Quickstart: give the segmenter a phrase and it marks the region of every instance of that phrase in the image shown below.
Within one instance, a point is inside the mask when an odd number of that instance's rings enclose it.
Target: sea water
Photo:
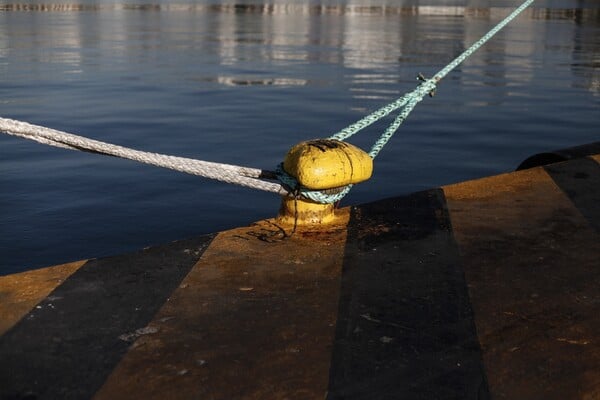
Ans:
[[[433,75],[519,5],[520,1],[496,0],[349,0],[345,1],[291,0],[188,0],[100,1],[0,0],[0,115],[142,150],[273,170],[291,146],[305,139],[327,137],[415,87],[417,74]],[[355,187],[341,205],[351,205],[512,170],[531,154],[600,140],[600,2],[593,0],[539,0],[440,83],[436,96],[422,101],[375,161],[374,178]],[[277,196],[115,158],[55,148],[0,134],[0,275],[65,262],[127,252],[151,245],[222,230],[276,215],[279,202]],[[351,142],[367,149],[391,121],[392,116],[358,134]]]

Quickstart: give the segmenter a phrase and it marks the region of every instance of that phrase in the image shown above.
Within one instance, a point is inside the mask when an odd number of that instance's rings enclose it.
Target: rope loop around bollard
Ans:
[[[323,190],[312,190],[301,186],[297,179],[287,173],[283,168],[283,163],[280,163],[277,167],[275,173],[282,186],[288,191],[291,196],[299,196],[312,201],[323,204],[332,204],[341,200],[351,189],[352,185],[349,185],[339,188]]]

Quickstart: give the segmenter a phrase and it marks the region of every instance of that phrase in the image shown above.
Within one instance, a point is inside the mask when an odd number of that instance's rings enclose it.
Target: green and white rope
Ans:
[[[345,140],[363,129],[385,117],[396,110],[407,106],[412,103],[416,104],[422,100],[425,95],[430,94],[434,92],[439,81],[476,51],[536,0],[526,0],[521,6],[516,9],[481,38],[437,73],[430,79],[423,81],[415,90],[404,95],[393,102],[375,111],[331,136],[331,139]]]
[[[421,75],[417,78],[422,81],[413,91],[406,94],[389,104],[375,111],[331,136],[330,139],[345,140],[349,138],[365,128],[387,116],[396,110],[401,109],[400,113],[375,142],[368,153],[370,157],[374,159],[393,136],[415,107],[427,95],[433,96],[437,87],[438,82],[459,65],[528,7],[536,0],[527,0],[476,42],[428,80]],[[351,185],[340,192],[333,195],[317,191],[300,190],[303,196],[322,203],[333,203],[338,201],[349,192]]]

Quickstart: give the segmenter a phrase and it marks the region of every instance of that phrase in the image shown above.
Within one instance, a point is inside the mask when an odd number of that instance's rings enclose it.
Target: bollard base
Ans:
[[[295,199],[291,197],[285,196],[282,201],[277,219],[278,224],[287,225],[309,226],[330,224],[335,221],[334,205],[317,203],[306,199]]]

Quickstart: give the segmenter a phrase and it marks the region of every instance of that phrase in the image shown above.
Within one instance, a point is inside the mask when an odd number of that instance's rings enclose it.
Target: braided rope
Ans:
[[[86,151],[123,158],[170,169],[224,182],[284,195],[288,193],[279,183],[265,181],[257,178],[265,175],[265,171],[258,169],[173,156],[141,151],[86,138],[60,131],[19,121],[4,118],[0,118],[0,131],[10,135],[17,136],[53,146],[75,150]]]
[[[373,112],[365,117],[334,134],[329,138],[333,139],[344,140],[352,136],[361,130],[385,117],[395,110],[403,107],[412,109],[419,102],[428,94],[432,95],[435,91],[437,83],[472,54],[521,13],[525,9],[536,0],[526,0],[521,6],[516,9],[481,38],[437,73],[431,79],[427,80],[420,76],[419,79],[423,82],[414,90],[404,95],[393,102]],[[407,117],[410,112],[409,110],[402,121]],[[413,103],[412,107],[408,106]]]
[[[532,4],[536,0],[527,0],[516,9],[481,38],[465,51],[437,73],[434,77],[433,80],[439,81],[447,75],[451,71],[460,64],[490,39],[515,18],[523,11]]]
[[[426,80],[421,74],[418,78],[421,82],[413,91],[406,94],[389,104],[373,112],[365,117],[332,135],[329,139],[345,140],[374,123],[387,116],[395,110],[402,109],[399,114],[374,143],[368,154],[373,160],[393,136],[417,104],[427,95],[433,96],[437,87],[437,83],[483,45],[505,26],[536,0],[527,0],[477,41],[431,78]],[[331,195],[320,192],[301,191],[304,197],[310,198],[322,203],[333,203],[338,201],[349,192],[351,186],[347,186],[340,198],[339,194]]]
[[[352,185],[348,185],[344,187],[325,190],[311,190],[301,186],[295,177],[291,176],[283,168],[283,163],[280,163],[277,167],[275,172],[278,180],[287,188],[290,193],[296,196],[300,196],[304,198],[309,199],[315,202],[325,204],[330,203],[334,203],[342,199],[351,189]]]

